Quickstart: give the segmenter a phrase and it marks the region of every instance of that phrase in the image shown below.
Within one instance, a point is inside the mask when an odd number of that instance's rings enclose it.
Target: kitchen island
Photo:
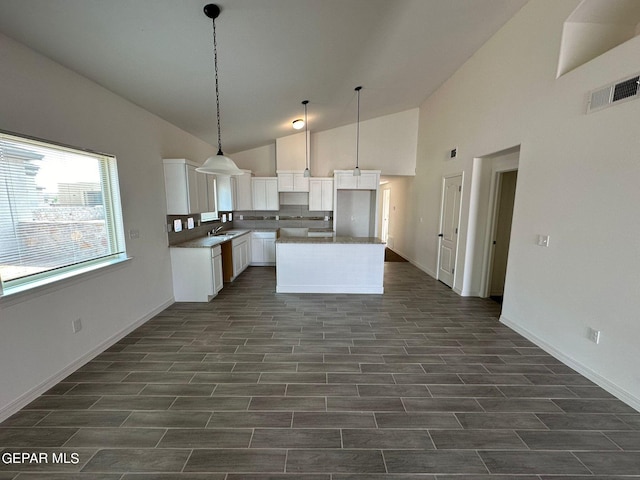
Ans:
[[[280,237],[276,242],[276,293],[336,293],[359,294],[383,294],[384,258],[384,250],[385,246],[379,238],[371,237],[358,237],[339,236],[327,238],[301,237]]]

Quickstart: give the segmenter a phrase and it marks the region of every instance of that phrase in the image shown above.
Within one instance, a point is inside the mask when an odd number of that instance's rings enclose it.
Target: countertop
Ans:
[[[242,235],[252,232],[248,229],[232,229],[234,230],[225,231],[224,234],[233,233],[233,236],[223,235],[203,237],[187,241],[171,246],[171,248],[210,248],[215,246],[242,236]]]
[[[283,244],[379,244],[383,244],[380,238],[374,237],[362,237],[340,236],[334,237],[281,237],[277,239],[276,243]]]
[[[256,229],[233,229],[224,232],[224,235],[210,236],[189,240],[169,247],[173,248],[210,248],[232,240],[253,231],[258,232],[278,232],[277,228],[258,228]],[[380,240],[374,237],[280,237],[278,242],[283,243],[340,243],[344,244],[349,243],[367,244],[382,243]],[[333,229],[313,228],[308,228],[309,232],[333,232]],[[234,234],[231,236],[225,235],[230,233]]]

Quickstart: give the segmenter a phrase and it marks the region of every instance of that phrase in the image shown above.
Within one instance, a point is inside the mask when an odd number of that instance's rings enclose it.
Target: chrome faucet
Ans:
[[[218,232],[224,228],[222,225],[217,227],[216,226],[213,230],[212,228],[211,234],[215,235]]]

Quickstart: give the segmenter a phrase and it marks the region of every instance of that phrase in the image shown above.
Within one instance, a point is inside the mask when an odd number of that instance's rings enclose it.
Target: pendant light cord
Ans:
[[[360,121],[360,91],[362,88],[362,86],[359,86],[354,89],[357,93],[357,123],[356,146],[356,169],[359,169],[359,143]]]
[[[308,127],[307,112],[307,108],[308,100],[306,100],[302,102],[304,105],[305,128],[305,151],[306,169],[309,170],[309,155],[308,134]]]
[[[214,60],[215,80],[216,104],[217,125],[218,147],[218,155],[223,155],[222,151],[221,142],[221,128],[220,111],[219,88],[218,70],[217,53],[216,29],[215,20],[216,18],[212,19],[213,31]]]

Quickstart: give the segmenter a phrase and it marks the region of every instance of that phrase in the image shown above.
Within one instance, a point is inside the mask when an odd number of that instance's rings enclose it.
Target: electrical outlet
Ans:
[[[588,331],[588,337],[593,343],[598,344],[599,344],[600,340],[601,331],[593,329],[594,328],[589,328]]]
[[[78,333],[82,328],[82,322],[81,318],[76,318],[78,319],[73,320],[72,325],[73,333]]]
[[[135,229],[131,229],[130,231],[129,229],[129,238],[132,239],[137,239],[140,237],[140,233],[139,230]]]
[[[548,247],[550,239],[548,235],[538,235],[538,240],[537,245],[539,246]]]

